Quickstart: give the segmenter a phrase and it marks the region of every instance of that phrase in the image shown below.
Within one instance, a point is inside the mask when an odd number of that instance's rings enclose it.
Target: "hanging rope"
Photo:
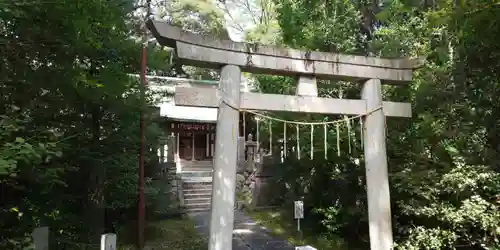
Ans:
[[[314,125],[311,124],[311,136],[310,134],[311,139],[310,137],[311,143],[311,154],[310,158],[313,159],[314,155],[314,140],[313,142],[314,136]]]
[[[299,125],[311,125],[311,159],[313,159],[313,135],[314,125],[323,125],[334,124],[336,125],[337,139],[337,148],[338,156],[340,156],[340,140],[339,123],[346,122],[351,120],[360,118],[361,130],[361,145],[363,148],[363,131],[362,118],[377,111],[382,109],[382,105],[366,113],[351,117],[344,116],[344,118],[332,121],[312,122],[303,122],[288,120],[277,118],[267,115],[262,114],[254,111],[242,109],[237,108],[232,105],[228,103],[223,99],[220,101],[227,105],[241,112],[245,112],[253,114],[256,116],[270,120],[269,121],[269,153],[272,154],[272,121],[294,124],[296,125],[297,135],[297,156],[300,160],[300,150],[299,129]],[[259,132],[258,134],[259,126],[257,119],[257,141],[259,141]],[[351,152],[351,143],[349,137],[349,152]],[[348,132],[350,137],[350,122],[348,125]]]
[[[227,102],[223,99],[221,99],[220,102],[225,104],[234,109],[240,112],[245,112],[253,114],[259,117],[267,119],[271,121],[284,122],[292,124],[305,125],[314,125],[333,124],[337,124],[345,121],[345,119],[344,118],[336,120],[331,121],[313,122],[303,122],[288,120],[278,118],[274,117],[250,110],[237,108],[232,105],[233,104]],[[382,109],[382,105],[368,112],[356,116],[348,117],[347,119],[351,120],[363,117],[377,111]]]
[[[364,147],[364,130],[363,121],[363,117],[360,117],[360,135],[361,147]]]
[[[246,127],[246,113],[247,112],[243,111],[243,135],[245,141],[247,140]]]
[[[337,142],[337,151],[339,157],[340,155],[340,133],[339,124],[336,124],[336,128]]]
[[[288,157],[287,156],[287,136],[286,138],[287,130],[287,124],[285,121],[284,126],[284,133],[283,137],[284,143],[283,150],[284,158]]]
[[[327,148],[328,150],[327,141],[327,124],[324,124],[324,157],[326,161],[327,157]]]
[[[296,124],[296,136],[297,152],[297,157],[299,160],[301,156],[300,155],[300,143],[299,136],[300,138],[299,133],[299,126],[300,125]]]
[[[272,140],[273,142],[272,137],[272,121],[269,121],[268,125],[269,133],[269,152],[272,156]]]
[[[300,149],[299,130],[299,125],[311,125],[311,159],[313,159],[313,125],[323,125],[334,124],[336,125],[337,143],[337,153],[340,157],[340,131],[339,124],[343,122],[348,122],[349,149],[349,153],[351,153],[352,149],[350,138],[350,130],[351,128],[350,121],[356,119],[360,118],[361,124],[361,145],[363,148],[363,131],[362,118],[365,116],[382,109],[382,106],[380,106],[364,114],[359,115],[351,117],[344,116],[344,118],[332,121],[314,122],[302,122],[287,120],[282,119],[273,117],[249,110],[244,110],[247,112],[255,115],[269,120],[270,146],[270,153],[272,153],[272,138],[271,121],[276,121],[285,123],[296,124],[297,139],[296,137],[297,145],[297,158],[300,159],[301,155]]]
[[[177,50],[171,50],[170,57],[170,63],[169,61],[170,65],[173,65],[173,61],[176,51]]]
[[[244,110],[247,112],[255,115],[272,121],[281,122],[285,122],[290,124],[307,125],[315,125],[332,124],[336,124],[340,123],[345,122],[345,118],[340,119],[331,121],[313,122],[302,122],[277,118],[257,112],[249,110]],[[364,114],[359,115],[350,117],[347,117],[348,120],[351,120],[366,116],[383,108],[380,106]]]
[[[256,146],[258,154],[260,151],[259,152],[260,146],[260,135],[259,120],[261,119],[256,119],[256,143],[257,145]]]
[[[345,118],[348,131],[348,145],[349,153],[351,153],[351,125],[350,121],[347,116],[343,117]]]

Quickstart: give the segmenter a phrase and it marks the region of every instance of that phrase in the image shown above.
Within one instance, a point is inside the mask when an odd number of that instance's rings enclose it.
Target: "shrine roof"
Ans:
[[[160,108],[160,116],[168,118],[174,120],[184,121],[205,122],[211,123],[216,122],[217,118],[217,108],[194,107],[180,106],[176,106],[172,99],[172,101],[163,102],[158,105]]]

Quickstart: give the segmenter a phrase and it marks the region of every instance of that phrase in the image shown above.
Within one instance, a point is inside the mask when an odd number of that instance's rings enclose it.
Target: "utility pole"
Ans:
[[[139,193],[138,209],[137,232],[137,247],[139,250],[143,249],[144,245],[145,212],[144,176],[145,154],[145,128],[144,113],[146,109],[145,100],[145,89],[148,85],[146,76],[147,72],[147,44],[148,40],[147,35],[147,30],[146,23],[151,13],[151,0],[146,0],[146,6],[147,11],[144,20],[142,24],[142,33],[141,66],[141,72],[140,77],[142,86],[141,87],[141,105],[142,105],[140,113],[140,141],[139,164],[139,185],[138,189]]]

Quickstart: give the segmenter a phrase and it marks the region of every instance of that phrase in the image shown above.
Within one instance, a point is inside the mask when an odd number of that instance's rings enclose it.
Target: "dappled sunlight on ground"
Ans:
[[[234,211],[234,219],[233,242],[233,250],[292,250],[295,248],[285,240],[271,236],[270,232],[256,221],[254,221],[240,211]],[[190,216],[196,224],[197,231],[203,235],[208,235],[210,224],[210,212],[202,212],[200,213],[192,213]]]
[[[296,226],[296,220],[293,219],[293,216],[289,215],[282,211],[270,210],[260,210],[256,211],[247,211],[247,213],[256,223],[260,224],[261,228],[265,228],[270,234],[278,238],[285,239],[291,244],[297,246],[306,245],[310,245],[322,250],[343,250],[348,249],[340,238],[320,236],[311,237],[298,232]]]

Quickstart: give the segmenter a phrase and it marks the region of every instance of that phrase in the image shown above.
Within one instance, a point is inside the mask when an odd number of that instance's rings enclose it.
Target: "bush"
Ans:
[[[499,246],[500,222],[500,210],[498,204],[500,189],[500,175],[487,167],[477,166],[466,166],[443,169],[439,172],[433,170],[435,166],[425,166],[425,172],[404,168],[393,170],[390,181],[392,189],[391,193],[394,233],[399,249],[453,249],[458,246],[466,246],[470,249],[494,249]],[[366,247],[369,241],[364,167],[353,163],[352,159],[334,156],[329,156],[329,160],[319,159],[311,160],[307,159],[297,160],[290,159],[273,167],[275,180],[273,190],[277,190],[283,205],[287,208],[293,208],[292,201],[300,199],[304,200],[304,211],[306,215],[302,225],[318,235],[336,234],[351,242]]]

